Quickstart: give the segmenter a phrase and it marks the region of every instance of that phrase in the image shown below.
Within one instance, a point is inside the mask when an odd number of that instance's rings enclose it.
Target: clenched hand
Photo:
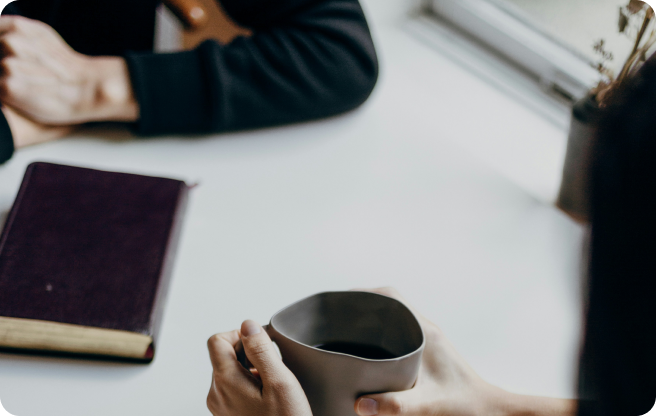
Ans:
[[[77,53],[67,45],[54,29],[41,22],[17,16],[2,16],[0,20],[0,102],[14,108],[28,118],[45,125],[70,125],[93,121],[135,121],[138,117],[138,106],[134,98],[126,63],[122,57],[91,57]]]

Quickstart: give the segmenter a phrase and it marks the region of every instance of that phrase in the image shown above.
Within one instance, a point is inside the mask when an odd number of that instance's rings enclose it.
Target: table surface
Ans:
[[[128,132],[95,128],[58,142],[21,150],[0,171],[0,212],[10,208],[27,163],[38,160],[179,178],[200,184],[192,192],[167,303],[156,359],[149,366],[6,354],[0,354],[0,400],[13,415],[208,415],[205,400],[210,383],[211,369],[205,342],[211,334],[234,329],[247,317],[265,323],[273,313],[295,300],[320,291],[391,285],[397,287],[421,312],[440,325],[462,354],[486,380],[516,392],[572,397],[580,323],[578,276],[583,229],[547,203],[535,197],[482,157],[480,148],[495,151],[497,143],[542,143],[560,158],[565,132],[416,40],[402,29],[405,12],[400,0],[370,0],[364,2],[379,49],[382,71],[378,86],[369,101],[357,111],[336,118],[294,126],[204,137],[170,137],[136,140]],[[478,153],[462,143],[474,137],[479,141]],[[521,159],[520,145],[515,156],[511,147],[506,160]]]

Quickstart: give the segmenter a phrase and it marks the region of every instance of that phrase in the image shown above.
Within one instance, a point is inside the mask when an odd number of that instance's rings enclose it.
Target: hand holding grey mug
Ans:
[[[439,327],[417,313],[423,332],[423,347],[421,370],[413,387],[408,390],[367,394],[359,397],[350,409],[345,410],[345,415],[352,414],[353,407],[359,416],[416,416],[437,415],[452,416],[468,414],[495,415],[521,415],[525,414],[575,416],[577,412],[577,402],[572,400],[549,398],[514,394],[486,382],[472,369],[449,341]],[[212,336],[208,343],[213,370],[212,384],[207,401],[208,407],[214,416],[312,416],[313,411],[298,379],[283,362],[275,350],[270,337],[257,322],[247,320],[242,324],[241,332],[236,330]],[[248,371],[238,362],[236,351],[240,346],[241,340],[255,370]],[[371,291],[401,300],[400,294],[391,288],[378,288]],[[339,394],[332,390],[325,390],[324,400],[330,398],[329,394]],[[354,380],[342,379],[345,386],[352,386]],[[324,413],[319,408],[314,416]]]
[[[366,292],[326,292],[309,297],[290,305],[274,315],[266,329],[271,338],[279,347],[284,363],[297,378],[306,395],[314,416],[355,416],[354,403],[359,396],[370,393],[400,391],[410,389],[416,381],[425,343],[422,329],[413,313],[402,303],[395,299],[378,294]],[[238,343],[236,347],[238,358],[246,365],[242,347]]]

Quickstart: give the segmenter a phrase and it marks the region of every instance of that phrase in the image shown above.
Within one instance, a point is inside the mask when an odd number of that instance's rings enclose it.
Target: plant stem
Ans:
[[[631,54],[635,53],[636,52],[647,28],[651,20],[649,13],[645,13],[645,18],[643,21],[643,23],[639,32]]]

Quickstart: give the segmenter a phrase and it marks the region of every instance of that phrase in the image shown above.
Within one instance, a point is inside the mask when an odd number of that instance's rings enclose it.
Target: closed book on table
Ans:
[[[157,337],[189,186],[179,180],[97,170],[38,162],[28,166],[19,191],[0,235],[0,348],[17,349],[115,357],[148,362],[153,359]]]

